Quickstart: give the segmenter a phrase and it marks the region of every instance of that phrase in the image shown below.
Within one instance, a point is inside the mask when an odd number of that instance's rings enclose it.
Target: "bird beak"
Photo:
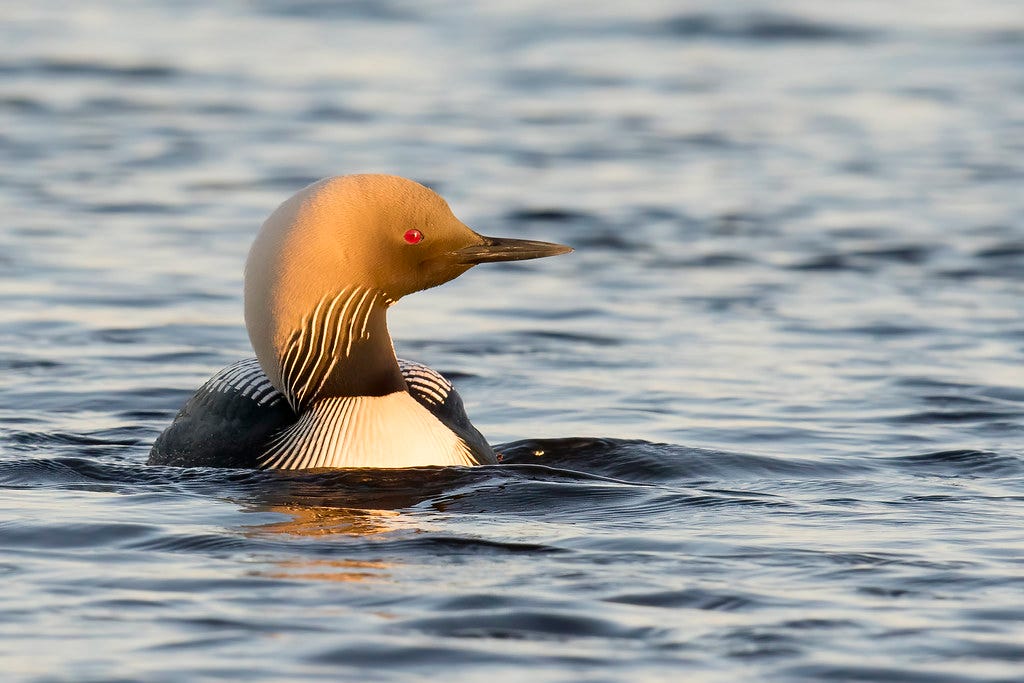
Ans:
[[[465,247],[457,250],[452,254],[459,265],[473,265],[489,262],[524,260],[553,256],[573,252],[573,248],[559,244],[539,241],[504,238],[485,237],[481,236],[484,242]]]

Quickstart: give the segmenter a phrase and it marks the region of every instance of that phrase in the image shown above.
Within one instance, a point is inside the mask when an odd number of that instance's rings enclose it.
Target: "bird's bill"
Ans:
[[[538,241],[507,238],[483,237],[483,242],[462,248],[452,253],[458,263],[468,265],[474,265],[482,263],[533,259],[559,255],[572,252],[572,248],[561,244]]]

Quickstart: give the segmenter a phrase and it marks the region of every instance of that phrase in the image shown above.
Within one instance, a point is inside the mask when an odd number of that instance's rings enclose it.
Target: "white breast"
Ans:
[[[477,465],[466,444],[404,390],[383,396],[336,397],[320,400],[303,413],[296,423],[275,437],[260,459],[261,468],[298,469],[362,467],[396,468],[437,465]]]

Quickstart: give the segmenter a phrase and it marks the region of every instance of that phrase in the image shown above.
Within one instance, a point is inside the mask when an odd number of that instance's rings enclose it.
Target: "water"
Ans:
[[[639,2],[615,7],[573,2],[415,3],[390,2],[66,3],[42,0],[5,6],[0,48],[0,654],[7,680],[179,680],[810,681],[1018,681],[1024,678],[1024,19],[1018,2]],[[506,454],[495,468],[314,474],[145,468],[148,446],[195,387],[219,368],[250,353],[241,318],[241,269],[251,236],[268,211],[309,180],[356,170],[399,173],[436,186],[465,221],[485,233],[568,242],[578,251],[560,259],[480,267],[451,284],[405,300],[390,315],[399,353],[450,374],[478,427]]]

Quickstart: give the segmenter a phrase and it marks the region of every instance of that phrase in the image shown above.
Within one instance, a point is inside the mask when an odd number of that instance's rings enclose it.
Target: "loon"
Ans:
[[[155,441],[147,463],[152,465],[287,469],[370,467],[382,468],[495,464],[497,455],[467,417],[460,397],[448,379],[425,365],[397,358],[386,324],[386,310],[405,295],[443,284],[480,263],[540,258],[571,252],[571,247],[547,242],[480,236],[456,218],[443,198],[421,184],[398,176],[367,174],[329,177],[307,186],[280,205],[263,224],[249,252],[244,274],[244,321],[256,356],[227,366],[199,388]]]

